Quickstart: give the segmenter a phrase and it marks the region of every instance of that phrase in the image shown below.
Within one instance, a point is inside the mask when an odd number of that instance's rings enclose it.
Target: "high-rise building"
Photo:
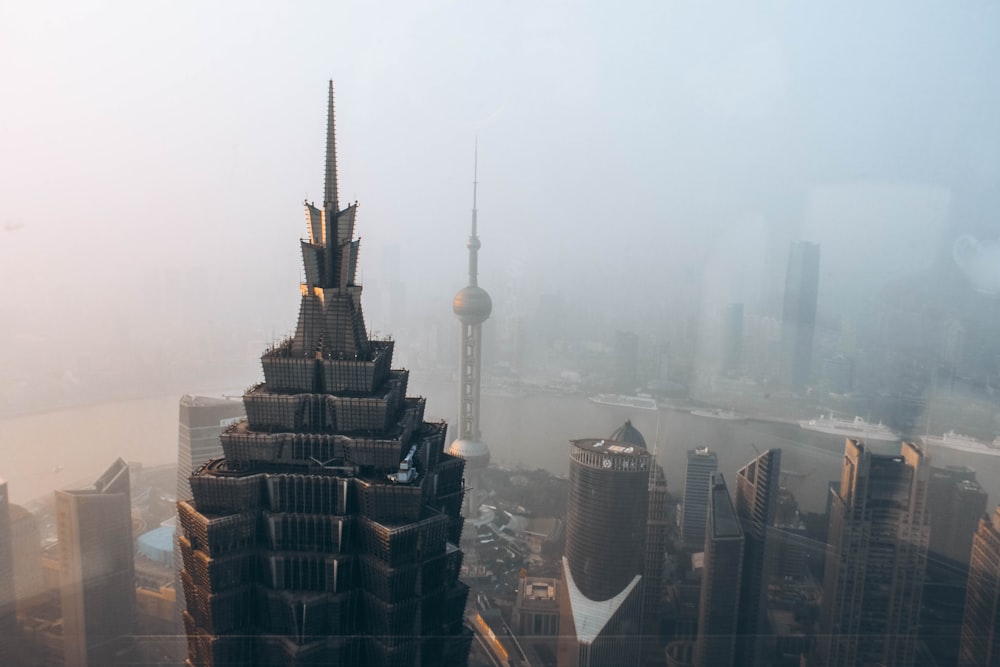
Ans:
[[[743,325],[744,319],[744,303],[731,303],[726,307],[724,318],[723,343],[723,369],[726,373],[735,374],[740,370],[742,355]]]
[[[699,609],[698,632],[695,644],[693,664],[697,667],[732,667],[735,659],[744,546],[744,535],[722,473],[712,472],[709,478],[708,508],[704,542],[704,561]]]
[[[774,526],[780,490],[781,449],[770,449],[759,455],[737,472],[735,507],[745,540],[744,547],[737,633],[737,653],[740,664],[748,667],[767,664],[762,655],[762,639],[767,633],[766,610],[769,572],[772,567],[774,544],[767,536]]]
[[[904,442],[898,455],[873,454],[863,442],[847,438],[840,486],[833,494],[820,621],[813,663],[827,667],[874,665],[916,665],[918,627],[929,537],[926,504],[930,466],[926,456],[917,445]]]
[[[220,437],[222,431],[246,416],[242,401],[216,397],[210,397],[185,394],[180,398],[178,416],[178,448],[176,500],[190,500],[192,496],[190,482],[191,474],[202,465],[223,455]],[[183,608],[182,583],[180,578],[183,562],[179,545],[175,540],[174,552],[175,584],[178,611],[176,617],[179,628],[182,627],[180,612]]]
[[[482,496],[482,474],[488,466],[490,455],[489,447],[483,442],[480,427],[480,404],[482,357],[482,325],[488,318],[492,310],[492,302],[488,293],[478,285],[478,251],[481,245],[477,232],[477,195],[478,175],[476,150],[476,166],[474,170],[473,206],[471,221],[471,232],[467,244],[469,252],[468,270],[469,284],[457,293],[453,301],[453,311],[461,322],[461,342],[458,438],[449,445],[448,453],[466,461],[466,477],[471,486],[467,499],[466,516],[474,516],[478,508],[478,501]]]
[[[706,447],[688,450],[681,524],[682,538],[685,545],[696,548],[704,545],[710,490],[710,475],[718,470],[718,458],[716,453],[711,451]]]
[[[786,275],[782,314],[781,355],[781,382],[788,387],[801,387],[809,381],[816,318],[819,272],[820,248],[818,244],[799,241],[791,244]]]
[[[664,592],[664,571],[668,529],[670,521],[667,506],[668,502],[667,481],[662,467],[654,461],[651,465],[650,474],[644,578],[643,623],[643,630],[645,654],[650,657],[663,655],[660,643],[660,629]]]
[[[956,564],[966,566],[969,562],[973,537],[986,510],[987,494],[976,480],[975,470],[965,466],[949,466],[944,468],[932,467],[930,474],[927,509],[930,525],[930,536],[929,551],[938,559],[943,557]]]
[[[190,475],[199,467],[210,460],[221,457],[223,453],[220,438],[223,430],[243,418],[245,413],[242,401],[216,397],[197,396],[186,393],[179,401],[177,482],[176,500],[191,500]]]
[[[22,506],[11,503],[9,508],[11,539],[15,577],[14,591],[18,609],[20,614],[42,591],[41,542],[39,526],[35,515]]]
[[[562,564],[564,584],[560,590],[560,642],[557,659],[560,667],[596,667],[637,664],[640,659],[646,531],[649,479],[652,457],[643,445],[636,443],[635,435],[628,435],[633,444],[609,439],[576,440],[571,443],[569,493],[566,522],[566,547]]]
[[[117,459],[89,488],[55,491],[55,508],[59,547],[59,576],[66,665],[101,666],[117,664],[123,651],[128,649],[134,627],[135,611],[135,578],[129,468],[125,460]]]
[[[17,634],[15,584],[12,538],[7,482],[0,478],[0,664],[13,664],[16,650],[15,641]]]
[[[304,269],[299,317],[294,335],[266,350],[261,357],[265,380],[244,393],[246,419],[227,428],[220,437],[225,456],[200,467],[191,478],[193,501],[178,502],[189,665],[465,665],[471,638],[462,623],[468,588],[457,580],[463,554],[459,549],[464,461],[444,453],[446,424],[423,422],[425,399],[406,397],[408,370],[392,370],[393,341],[369,338],[361,308],[361,288],[355,277],[360,240],[353,238],[357,203],[341,209],[338,203],[332,81],[329,92],[324,196],[322,208],[306,203],[307,240],[301,241]]]
[[[651,454],[649,466],[649,486],[643,578],[642,628],[644,655],[656,661],[662,653],[659,641],[662,602],[663,598],[663,580],[669,520],[667,509],[667,481],[662,467],[656,462],[654,450]],[[624,444],[647,448],[644,438],[629,419],[610,436],[610,440]]]
[[[614,380],[616,390],[626,394],[632,394],[636,391],[638,384],[638,335],[631,331],[616,331],[614,354]]]
[[[854,367],[854,360],[842,354],[823,359],[821,369],[822,386],[830,393],[841,394],[850,393],[853,387]]]
[[[991,517],[982,517],[973,540],[970,562],[958,663],[959,667],[997,667],[1000,663],[1000,506]]]

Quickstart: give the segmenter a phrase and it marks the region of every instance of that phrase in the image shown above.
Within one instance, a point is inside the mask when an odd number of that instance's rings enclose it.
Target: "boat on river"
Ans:
[[[898,434],[881,423],[873,424],[858,416],[851,420],[837,418],[831,415],[822,415],[817,419],[799,421],[800,427],[806,430],[852,438],[870,441],[896,441],[900,439]]]
[[[601,393],[590,397],[589,400],[595,404],[636,409],[651,410],[657,410],[658,406],[655,399],[647,395],[630,395]]]
[[[712,408],[691,409],[690,414],[701,417],[730,421],[743,421],[747,418],[731,409]]]
[[[973,437],[957,433],[952,429],[940,436],[933,436],[925,435],[920,438],[923,444],[929,447],[941,447],[963,452],[1000,456],[1000,437],[994,439],[991,443],[987,443]]]

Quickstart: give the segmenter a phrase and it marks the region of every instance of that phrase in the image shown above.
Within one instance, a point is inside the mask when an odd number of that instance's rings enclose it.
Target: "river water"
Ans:
[[[782,469],[793,472],[783,480],[807,512],[825,510],[827,482],[839,478],[844,443],[841,437],[806,431],[794,424],[750,420],[737,422],[696,416],[677,410],[648,411],[597,405],[578,395],[535,394],[520,397],[483,395],[482,406],[482,432],[496,463],[546,469],[556,475],[568,474],[569,439],[608,436],[630,417],[664,468],[670,490],[678,497],[683,488],[687,449],[706,446],[718,453],[720,469],[731,484],[736,471],[759,451],[774,447],[782,448]],[[54,490],[91,482],[118,456],[147,465],[176,463],[178,395],[79,407],[0,420],[0,476],[8,480],[11,500],[22,504]],[[967,465],[976,469],[978,479],[995,503],[1000,485],[1000,456],[970,454],[937,448],[930,452],[934,465]],[[422,383],[415,376],[410,383],[410,394],[427,396],[427,418],[445,418],[452,422],[457,409],[457,387],[451,383]],[[898,452],[898,443],[871,443],[878,452]]]

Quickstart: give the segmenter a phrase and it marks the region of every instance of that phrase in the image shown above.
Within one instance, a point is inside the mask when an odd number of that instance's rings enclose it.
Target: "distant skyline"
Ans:
[[[731,5],[722,10],[675,2],[628,5],[404,3],[378,5],[187,3],[8,3],[0,7],[0,84],[0,309],[0,365],[11,380],[0,387],[0,402],[54,386],[85,401],[114,388],[147,396],[258,382],[260,348],[290,333],[297,311],[300,256],[288,239],[306,234],[299,201],[322,198],[322,120],[315,117],[325,80],[337,85],[343,201],[360,200],[361,282],[366,286],[368,329],[413,342],[455,329],[450,300],[464,282],[472,148],[478,136],[482,280],[495,300],[484,338],[537,311],[544,294],[561,305],[560,320],[600,342],[622,329],[679,352],[678,333],[706,340],[704,312],[743,302],[748,333],[760,312],[779,317],[787,244],[796,238],[823,244],[817,322],[837,333],[841,314],[862,309],[880,292],[940,262],[943,271],[926,279],[935,286],[961,278],[950,257],[955,239],[966,232],[983,241],[1000,237],[1000,89],[990,83],[1000,79],[1000,7],[989,4],[889,2],[875,6]],[[404,294],[407,317],[389,314],[390,294]],[[971,311],[996,303],[967,288]],[[454,418],[452,402],[428,405],[433,415]],[[44,462],[31,479],[54,479],[54,463]]]
[[[366,259],[359,273],[377,295],[382,246],[400,242],[404,276],[422,271],[407,295],[414,304],[439,303],[443,315],[458,283],[453,269],[463,264],[470,148],[478,135],[484,241],[492,249],[482,265],[483,282],[500,287],[512,262],[554,293],[588,293],[622,318],[641,322],[641,294],[619,305],[611,294],[638,278],[669,288],[746,233],[762,256],[744,258],[767,278],[768,255],[795,238],[823,242],[833,279],[852,276],[871,255],[889,256],[885,271],[913,271],[944,255],[959,232],[994,239],[998,234],[1000,158],[1000,91],[987,83],[1000,77],[1000,9],[992,5],[883,3],[877,7],[731,6],[723,12],[677,3],[635,4],[625,11],[598,4],[537,7],[529,3],[472,6],[436,2],[379,6],[187,4],[9,4],[0,10],[0,81],[8,101],[0,112],[0,277],[5,282],[3,320],[28,314],[46,329],[56,321],[37,301],[37,290],[76,289],[72,318],[94,312],[137,328],[158,316],[149,291],[178,295],[192,323],[223,302],[237,314],[246,310],[248,297],[221,287],[235,273],[275,314],[272,321],[227,319],[261,337],[294,315],[295,297],[278,288],[298,278],[298,256],[279,241],[304,226],[293,201],[322,196],[314,171],[323,155],[308,137],[323,127],[306,111],[315,106],[317,82],[335,79],[339,93],[353,101],[341,111],[344,201],[364,200]],[[764,287],[734,276],[726,288],[754,292],[728,301],[760,301]],[[150,268],[162,287],[136,283]],[[865,288],[888,275],[865,269]],[[101,333],[88,324],[80,332],[97,340]],[[374,328],[389,317],[373,307]],[[851,300],[824,298],[828,308]],[[611,223],[620,243],[607,243]],[[843,240],[839,257],[830,237]],[[613,271],[626,260],[631,272]],[[434,252],[433,268],[421,260]]]

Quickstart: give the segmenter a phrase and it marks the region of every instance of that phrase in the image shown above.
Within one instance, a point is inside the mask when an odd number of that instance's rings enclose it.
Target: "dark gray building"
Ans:
[[[698,633],[694,649],[693,663],[697,667],[731,667],[734,663],[737,647],[736,638],[738,625],[744,548],[744,535],[722,473],[713,472],[709,480],[709,501],[704,542],[704,564],[699,609]]]
[[[300,242],[304,266],[299,317],[294,335],[265,350],[261,358],[265,380],[243,394],[246,419],[228,427],[221,436],[224,457],[202,466],[191,476],[192,501],[178,502],[189,665],[437,665],[466,665],[471,635],[462,625],[468,587],[459,581],[464,461],[444,453],[447,424],[424,422],[425,399],[407,397],[408,371],[392,369],[393,341],[370,339],[364,320],[356,272],[360,240],[353,236],[357,203],[341,209],[338,202],[332,81],[329,90],[324,198],[322,208],[306,203],[307,239]]]
[[[973,540],[958,662],[959,667],[1000,667],[1000,506],[991,517],[982,517]]]
[[[828,667],[859,667],[866,665],[906,666],[916,664],[919,618],[929,539],[929,527],[926,510],[930,465],[923,451],[915,445],[904,442],[898,455],[873,454],[860,440],[846,439],[841,484],[833,494],[819,629],[812,664]]]
[[[617,331],[615,336],[614,355],[614,382],[616,391],[626,394],[631,394],[635,392],[639,383],[638,374],[638,335],[631,331]]]
[[[979,526],[980,519],[986,512],[987,494],[976,480],[975,470],[965,466],[949,466],[943,468],[931,467],[927,505],[930,525],[929,551],[937,558],[944,558],[963,567],[968,565],[974,536]]]
[[[799,241],[792,243],[787,266],[782,313],[781,358],[780,378],[785,387],[803,387],[809,381],[816,319],[819,273],[820,248],[818,244]]]
[[[563,584],[560,594],[560,641],[558,659],[560,667],[593,667],[636,665],[640,659],[644,569],[649,480],[652,456],[633,434],[618,432],[624,441],[605,439],[574,440],[570,447],[570,475],[566,525],[566,546],[563,561]]]
[[[688,450],[683,504],[681,522],[682,537],[685,545],[696,548],[701,547],[704,543],[710,491],[710,475],[718,470],[718,458],[716,453],[711,451],[706,447]]]
[[[0,664],[13,664],[15,657],[17,629],[15,588],[13,543],[10,516],[8,490],[6,481],[0,478]]]
[[[728,374],[737,374],[740,369],[742,354],[744,318],[744,303],[731,303],[726,308],[724,318],[723,343],[723,371]]]
[[[769,574],[775,552],[773,540],[769,539],[769,534],[774,525],[780,490],[781,449],[770,449],[758,456],[737,472],[735,509],[743,531],[745,542],[744,547],[737,633],[737,664],[748,667],[767,664],[763,656],[763,637],[767,635],[766,611]]]
[[[89,488],[55,491],[55,507],[59,546],[59,574],[65,660],[67,665],[94,667],[119,664],[120,657],[130,650],[135,620],[135,576],[129,469],[125,461],[119,458]],[[126,656],[122,661],[131,660],[135,656]]]

